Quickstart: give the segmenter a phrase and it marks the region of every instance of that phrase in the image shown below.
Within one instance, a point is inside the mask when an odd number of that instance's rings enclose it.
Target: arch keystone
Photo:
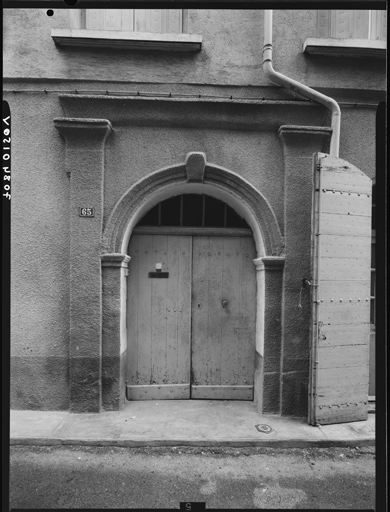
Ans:
[[[189,152],[186,157],[185,164],[187,175],[187,182],[204,182],[204,174],[206,165],[207,165],[205,153],[199,152]]]

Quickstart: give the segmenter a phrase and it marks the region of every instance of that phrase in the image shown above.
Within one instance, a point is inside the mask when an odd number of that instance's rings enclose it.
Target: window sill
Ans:
[[[52,29],[51,36],[58,47],[59,46],[90,47],[141,50],[184,51],[195,52],[201,50],[202,42],[202,36],[197,34],[177,33],[153,33],[109,31],[78,29]]]
[[[386,41],[358,39],[317,38],[307,38],[304,43],[303,48],[303,52],[312,55],[320,55],[340,57],[370,58],[381,59],[386,59]]]

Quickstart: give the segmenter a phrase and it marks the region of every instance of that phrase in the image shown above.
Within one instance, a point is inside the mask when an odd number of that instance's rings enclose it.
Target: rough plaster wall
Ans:
[[[133,184],[144,176],[161,168],[183,162],[187,153],[193,151],[205,152],[209,162],[226,168],[241,175],[261,191],[270,203],[282,228],[283,224],[283,183],[284,177],[282,153],[276,133],[192,129],[142,128],[125,128],[117,127],[107,142],[107,161],[105,185],[105,221],[122,194]]]
[[[203,47],[199,53],[150,52],[102,49],[57,48],[50,35],[51,28],[69,28],[69,12],[64,9],[55,9],[54,16],[48,17],[45,9],[4,9],[4,77],[25,77],[106,80],[109,76],[121,81],[179,82],[184,83],[253,85],[270,85],[262,72],[263,10],[189,9],[189,31],[203,35]],[[275,69],[312,87],[332,87],[352,89],[372,89],[385,90],[385,63],[376,60],[307,56],[301,52],[305,38],[316,36],[316,10],[275,10],[273,27],[274,33],[274,59]]]
[[[376,108],[357,108],[342,108],[341,119],[340,156],[341,157],[357,167],[371,178],[375,178],[375,143],[376,121]]]
[[[48,409],[67,409],[68,405],[69,291],[69,181],[64,170],[64,145],[52,122],[53,117],[62,113],[57,98],[42,95],[30,96],[5,96],[9,102],[12,116],[12,189],[11,212],[11,304],[12,308],[11,323],[11,404],[13,408]]]

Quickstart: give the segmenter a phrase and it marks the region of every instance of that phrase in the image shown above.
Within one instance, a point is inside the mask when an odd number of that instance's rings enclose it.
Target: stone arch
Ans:
[[[158,170],[141,179],[127,190],[116,204],[109,218],[103,234],[102,244],[103,253],[110,254],[125,254],[132,230],[143,215],[157,203],[175,194],[186,193],[204,193],[222,200],[238,212],[247,222],[253,231],[258,257],[269,256],[282,256],[284,252],[284,241],[274,213],[266,198],[252,185],[238,174],[219,166],[204,162],[204,174],[194,179],[191,173],[191,156],[204,155],[200,153],[190,153],[187,157],[186,162]]]
[[[127,266],[131,257],[126,255],[128,245],[133,229],[145,213],[159,202],[176,194],[191,193],[202,193],[210,195],[225,202],[244,218],[252,229],[256,248],[257,256],[254,262],[256,268],[257,296],[256,312],[254,401],[260,413],[263,409],[263,403],[269,399],[263,396],[264,370],[263,362],[268,343],[265,334],[271,326],[274,334],[270,341],[274,345],[276,340],[280,344],[280,329],[274,325],[280,326],[280,306],[282,298],[282,281],[284,258],[284,242],[274,212],[265,197],[252,185],[238,174],[219,166],[207,163],[204,153],[189,153],[184,163],[179,164],[161,169],[141,179],[127,190],[116,204],[107,222],[102,239],[102,346],[103,353],[102,364],[102,401],[104,410],[116,410],[122,407],[125,401],[125,363],[127,342],[126,309],[126,284]]]

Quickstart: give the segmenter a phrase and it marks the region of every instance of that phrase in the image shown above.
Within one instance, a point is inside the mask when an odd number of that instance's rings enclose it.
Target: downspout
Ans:
[[[331,111],[331,123],[332,133],[330,145],[330,155],[337,157],[339,156],[340,124],[341,112],[338,104],[334,99],[320,93],[311,88],[304,85],[274,70],[272,63],[272,54],[273,50],[272,41],[272,10],[264,10],[264,35],[263,58],[263,69],[267,78],[274,83],[290,89],[323,105]]]

